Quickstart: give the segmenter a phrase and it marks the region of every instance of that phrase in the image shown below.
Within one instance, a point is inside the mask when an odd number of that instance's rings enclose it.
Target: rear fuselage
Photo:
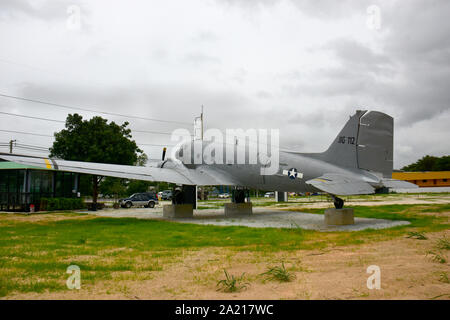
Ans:
[[[271,153],[269,157],[273,163],[277,163],[275,171],[270,162],[264,162],[266,157],[261,157],[261,153],[252,146],[244,146],[235,145],[233,151],[235,153],[227,158],[227,144],[216,144],[204,141],[201,145],[202,149],[194,153],[194,145],[190,142],[186,143],[179,148],[175,153],[175,158],[180,161],[179,165],[183,165],[190,169],[218,172],[231,178],[235,184],[244,187],[266,190],[270,190],[296,192],[315,192],[319,190],[304,182],[319,177],[327,173],[339,173],[349,177],[357,176],[359,177],[363,176],[368,182],[377,180],[364,170],[349,168],[343,168],[316,158],[311,154],[307,154],[281,150],[274,148],[269,149]],[[223,150],[223,154],[215,158],[213,164],[211,160],[211,154],[204,154],[205,150],[209,151],[213,150]],[[255,163],[250,160],[256,153],[257,161]],[[190,156],[186,157],[186,152],[190,148],[191,152]],[[241,160],[245,159],[244,164],[239,159],[238,153],[241,152]],[[212,151],[212,157],[218,156]],[[181,148],[185,151],[180,154]]]

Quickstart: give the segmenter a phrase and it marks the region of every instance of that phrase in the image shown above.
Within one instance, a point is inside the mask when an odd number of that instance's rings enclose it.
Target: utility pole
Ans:
[[[194,139],[199,138],[201,139],[199,140],[203,140],[204,136],[204,123],[203,110],[203,106],[202,104],[201,110],[201,114],[199,117],[195,117],[194,120]],[[200,137],[198,137],[198,131],[200,131]],[[200,124],[198,124],[198,121],[200,121]]]
[[[201,111],[201,117],[200,115],[201,123],[201,140],[203,141],[204,132],[203,111],[203,106],[202,104]]]
[[[200,117],[201,125],[201,140],[203,144],[204,133],[204,129],[203,108],[203,104],[201,107],[201,113]],[[202,186],[201,191],[201,200],[205,200],[205,186]]]
[[[10,140],[9,144],[10,150],[10,154],[14,153],[13,152],[13,143],[17,142],[15,141],[17,140]]]

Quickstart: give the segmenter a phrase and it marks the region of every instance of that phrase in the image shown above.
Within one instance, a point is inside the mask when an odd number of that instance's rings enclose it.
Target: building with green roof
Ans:
[[[68,198],[78,197],[79,175],[75,173],[46,170],[41,168],[10,162],[0,160],[0,211],[30,211],[30,205],[34,205],[36,210],[39,210],[41,198],[61,197]]]

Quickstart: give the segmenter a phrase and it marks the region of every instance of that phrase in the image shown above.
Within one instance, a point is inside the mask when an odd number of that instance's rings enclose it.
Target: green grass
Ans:
[[[163,271],[166,266],[181,260],[184,252],[213,247],[237,251],[249,251],[265,253],[284,251],[322,249],[329,247],[355,245],[376,241],[382,241],[404,236],[411,232],[430,232],[441,231],[449,228],[448,218],[438,215],[420,215],[424,212],[450,212],[450,204],[433,204],[431,205],[413,205],[355,206],[355,216],[396,220],[408,220],[412,224],[383,230],[367,230],[355,232],[319,232],[297,228],[287,229],[268,228],[264,229],[233,226],[218,226],[187,224],[174,222],[128,218],[104,218],[72,213],[59,214],[66,219],[59,220],[48,219],[43,215],[36,221],[32,220],[33,215],[14,219],[8,214],[0,214],[0,297],[16,293],[68,290],[64,284],[67,279],[66,268],[73,263],[81,268],[82,286],[94,284],[98,281],[122,279],[137,280],[152,278],[155,272]],[[305,209],[304,212],[323,213],[323,209]]]

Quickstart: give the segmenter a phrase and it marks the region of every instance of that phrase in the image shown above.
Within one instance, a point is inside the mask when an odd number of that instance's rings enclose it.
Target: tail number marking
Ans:
[[[355,137],[349,137],[343,136],[339,136],[338,139],[338,143],[344,144],[348,143],[346,144],[353,144],[354,146],[355,142]]]

